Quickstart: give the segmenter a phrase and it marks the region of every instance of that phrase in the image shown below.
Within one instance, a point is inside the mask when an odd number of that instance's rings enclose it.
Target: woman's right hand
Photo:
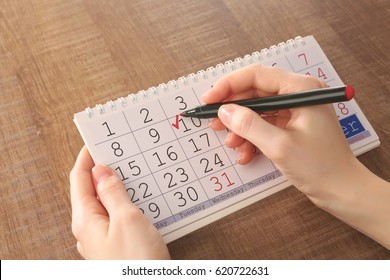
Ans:
[[[312,199],[322,195],[323,191],[318,182],[323,182],[334,176],[341,176],[348,167],[349,163],[355,160],[340,126],[332,105],[326,105],[298,108],[273,112],[267,117],[262,117],[256,112],[238,105],[229,104],[221,107],[219,111],[219,118],[212,121],[211,127],[217,130],[227,128],[231,131],[224,142],[228,147],[235,148],[239,154],[239,163],[244,164],[248,163],[253,157],[253,145],[257,146],[280,170],[293,184]],[[205,103],[212,103],[233,100],[254,98],[302,91],[325,87],[325,83],[315,78],[288,72],[281,69],[255,64],[231,73],[215,83],[212,88],[202,96]]]

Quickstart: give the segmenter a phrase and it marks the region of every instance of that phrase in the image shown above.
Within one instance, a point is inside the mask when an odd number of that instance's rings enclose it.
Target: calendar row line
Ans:
[[[313,68],[317,68],[318,70],[318,68],[323,69],[321,68],[326,67],[324,62],[320,62],[312,65],[307,65],[307,66],[300,69],[294,69],[294,72],[298,73],[310,70]],[[288,58],[286,58],[287,60],[288,62]]]

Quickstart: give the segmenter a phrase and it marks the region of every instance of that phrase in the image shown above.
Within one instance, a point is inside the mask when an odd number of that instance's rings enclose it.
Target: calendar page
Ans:
[[[76,114],[74,120],[96,164],[102,163],[112,168],[123,182],[129,197],[155,226],[161,233],[167,243],[188,233],[291,185],[273,163],[258,150],[254,150],[254,159],[250,164],[243,166],[236,163],[237,156],[235,151],[222,145],[228,131],[214,131],[209,128],[209,119],[186,118],[180,117],[181,112],[201,105],[200,96],[220,78],[230,72],[252,63],[257,63],[284,68],[290,71],[314,76],[324,80],[330,86],[344,85],[313,36],[299,37],[261,51],[207,69],[149,89],[90,108]],[[335,109],[344,133],[354,152],[360,154],[379,145],[378,137],[354,100],[334,104]]]

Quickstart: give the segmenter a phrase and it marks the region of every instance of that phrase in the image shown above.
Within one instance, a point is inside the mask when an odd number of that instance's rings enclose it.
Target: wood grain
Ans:
[[[87,107],[165,82],[297,36],[313,34],[343,80],[355,87],[359,104],[381,139],[381,146],[359,157],[362,162],[382,178],[390,181],[389,90],[390,5],[388,0],[368,1],[346,1],[294,0],[281,1],[231,0],[193,1],[61,0],[20,1],[0,0],[0,167],[0,259],[80,259],[72,232],[69,190],[69,172],[83,143],[73,122],[73,114]],[[173,259],[390,259],[390,252],[365,236],[314,206],[304,195],[291,187],[168,244]]]

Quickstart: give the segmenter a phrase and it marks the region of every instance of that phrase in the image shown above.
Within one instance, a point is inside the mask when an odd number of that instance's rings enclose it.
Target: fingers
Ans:
[[[227,128],[223,125],[223,123],[218,119],[220,118],[213,118],[215,119],[211,119],[209,126],[212,129],[218,131],[225,129]]]
[[[85,145],[80,152],[73,168],[70,174],[70,190],[71,194],[72,216],[72,228],[76,231],[74,235],[78,235],[77,233],[79,226],[84,224],[84,221],[90,220],[90,217],[96,214],[101,215],[106,215],[106,212],[104,208],[96,198],[97,194],[96,193],[91,175],[91,170],[94,165],[93,161]]]
[[[327,87],[326,83],[314,77],[292,73],[280,68],[266,66],[258,64],[253,64],[230,73],[225,76],[216,82],[211,89],[202,95],[202,98],[205,103],[213,103],[230,100],[247,99],[284,93],[288,93],[322,87]]]
[[[77,158],[74,166],[70,174],[70,175],[72,206],[81,206],[78,204],[78,200],[80,197],[84,198],[84,197],[88,198],[91,195],[96,197],[95,191],[92,184],[92,179],[90,175],[90,172],[94,165],[92,160],[86,147],[84,146],[81,150]],[[80,183],[86,183],[92,187],[80,188],[79,189]]]
[[[245,139],[239,136],[235,133],[231,132],[229,132],[225,139],[224,143],[227,147],[231,148],[235,148],[241,145],[245,142]]]
[[[244,142],[237,147],[236,148],[237,153],[238,151],[238,156],[237,163],[241,164],[243,165],[248,163],[253,159],[254,155],[254,147],[252,143],[248,141],[242,141]]]
[[[202,98],[205,103],[214,103],[230,99],[234,94],[246,95],[238,99],[244,99],[253,98],[257,96],[264,96],[278,93],[283,85],[282,81],[286,81],[289,74],[288,72],[279,68],[265,66],[258,64],[253,64],[234,72],[230,73],[215,83],[212,88],[203,95]]]
[[[130,207],[135,207],[131,202],[126,192],[125,187],[119,177],[115,174],[113,170],[106,166],[100,165],[96,165],[92,170],[93,178],[95,182],[96,186],[96,191],[99,199],[106,209],[109,214],[110,218],[114,217],[118,215],[122,215],[124,211]]]
[[[284,134],[284,130],[265,121],[255,112],[247,108],[233,104],[221,106],[218,113],[219,118],[223,124],[236,134],[246,139],[253,144],[261,148],[265,155],[267,155],[267,151],[272,151],[273,141]],[[245,157],[241,159],[241,162],[246,162],[250,156],[245,154]]]
[[[94,166],[93,161],[86,147],[83,147],[77,159],[74,167],[71,172],[70,178],[71,184],[71,197],[73,221],[78,224],[82,223],[82,221],[91,220],[91,216],[96,214],[99,215],[108,216],[107,212],[111,215],[118,213],[118,209],[124,206],[129,206],[130,200],[125,190],[125,188],[122,182],[109,167],[101,165]]]

